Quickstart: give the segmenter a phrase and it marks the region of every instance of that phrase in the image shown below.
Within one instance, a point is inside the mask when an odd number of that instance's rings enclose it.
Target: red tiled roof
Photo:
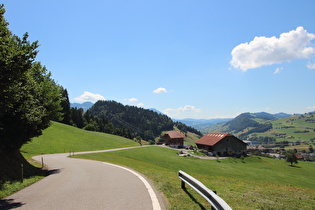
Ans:
[[[185,138],[185,136],[182,132],[178,131],[170,131],[165,134],[164,133],[164,137],[166,135],[169,135],[170,138]]]
[[[226,133],[221,133],[211,132],[213,133],[209,133],[205,135],[194,143],[199,144],[200,144],[212,146],[214,145],[227,136],[233,136],[232,134]]]

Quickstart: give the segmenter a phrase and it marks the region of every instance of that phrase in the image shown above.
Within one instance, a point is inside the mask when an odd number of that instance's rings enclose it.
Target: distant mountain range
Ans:
[[[219,132],[234,132],[235,130],[236,125],[240,126],[239,130],[240,129],[245,129],[248,124],[248,123],[245,122],[250,120],[248,119],[255,118],[263,120],[275,120],[281,118],[289,117],[293,115],[282,113],[272,114],[264,112],[263,112],[260,112],[256,113],[245,113],[241,114],[235,118],[229,118],[207,119],[187,119],[175,120],[181,122],[187,125],[195,128],[199,130],[204,134],[210,132],[214,131]]]
[[[70,103],[70,107],[81,108],[83,108],[84,112],[85,111],[92,107],[93,105],[93,103],[91,102],[85,102],[81,104],[79,103]]]
[[[213,126],[217,125],[218,124],[226,122],[231,120],[234,118],[225,118],[207,119],[197,119],[188,118],[184,119],[174,119],[174,121],[178,121],[183,123],[187,125],[195,128],[199,130],[203,133],[207,133],[207,130]]]

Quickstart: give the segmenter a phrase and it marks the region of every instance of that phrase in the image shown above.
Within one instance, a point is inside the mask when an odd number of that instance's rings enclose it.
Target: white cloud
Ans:
[[[130,102],[135,102],[139,100],[135,98],[132,98],[128,99],[123,99]]]
[[[314,106],[305,107],[308,109],[311,110],[315,110],[315,106]]]
[[[167,92],[166,88],[165,88],[160,87],[160,88],[155,89],[157,90],[152,91],[157,94],[162,93],[163,93]]]
[[[284,68],[276,68],[275,72],[273,73],[275,74],[279,74],[283,69]]]
[[[85,92],[80,96],[75,98],[74,100],[78,102],[93,102],[93,103],[99,100],[106,100],[102,95],[98,94],[94,94],[87,91],[83,91]]]
[[[257,68],[262,66],[275,64],[276,63],[280,63],[297,59],[304,59],[309,58],[315,53],[315,48],[308,46],[311,44],[311,40],[315,39],[315,34],[309,33],[301,26],[296,28],[297,29],[286,33],[282,33],[279,38],[273,37],[255,37],[254,40],[249,43],[243,43],[235,47],[231,52],[232,58],[230,62],[231,66],[235,68],[241,69],[242,71],[246,71],[249,69]]]
[[[143,107],[145,105],[143,103],[139,103],[138,105],[137,103],[137,107]]]
[[[190,112],[197,113],[201,112],[202,110],[191,105],[185,105],[184,107],[180,107],[176,109],[172,108],[168,108],[163,111],[163,113],[174,118],[179,117],[184,113]]]
[[[311,64],[313,63],[309,63],[307,66],[307,68],[311,69],[315,69],[315,63]]]

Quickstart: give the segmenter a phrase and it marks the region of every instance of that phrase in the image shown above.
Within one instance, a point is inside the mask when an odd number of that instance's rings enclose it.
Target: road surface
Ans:
[[[153,210],[165,209],[162,199],[156,190],[153,189],[152,185],[138,173],[129,169],[114,165],[102,162],[89,160],[71,158],[67,158],[68,154],[52,154],[43,156],[44,161],[55,173],[24,189],[8,197],[1,201],[6,203],[6,208],[0,206],[1,208],[8,209],[14,208],[26,210],[43,210],[47,209],[51,210],[72,209],[90,209],[137,209],[146,210],[155,209]],[[42,156],[37,156],[36,159],[40,160]],[[109,152],[114,150],[105,150]]]

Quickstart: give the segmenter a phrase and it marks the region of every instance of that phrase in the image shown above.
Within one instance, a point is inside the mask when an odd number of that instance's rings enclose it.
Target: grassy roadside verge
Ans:
[[[219,196],[225,200],[233,209],[312,209],[315,201],[315,184],[313,181],[313,175],[315,171],[315,163],[299,162],[298,167],[291,167],[282,160],[276,160],[267,158],[253,157],[247,157],[243,163],[240,159],[206,160],[188,157],[181,157],[177,156],[175,151],[166,148],[154,147],[147,147],[129,150],[83,155],[78,155],[79,158],[85,158],[109,162],[120,165],[130,167],[143,174],[152,180],[159,191],[163,192],[169,202],[169,209],[191,209],[210,208],[209,204],[199,195],[189,188],[187,193],[180,188],[180,181],[178,177],[178,170],[182,170],[196,178],[212,190],[216,190]]]

